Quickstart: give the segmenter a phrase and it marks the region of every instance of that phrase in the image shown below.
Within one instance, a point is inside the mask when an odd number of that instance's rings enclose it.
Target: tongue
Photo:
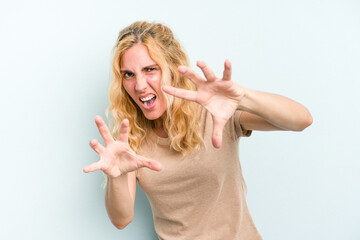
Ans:
[[[155,102],[155,97],[151,99],[150,100],[145,102],[145,105],[150,106]]]

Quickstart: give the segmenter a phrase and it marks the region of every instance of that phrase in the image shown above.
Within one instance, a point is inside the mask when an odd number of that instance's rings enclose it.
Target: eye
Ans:
[[[123,78],[127,79],[132,77],[135,75],[131,72],[126,71],[124,72],[123,73]]]
[[[158,69],[156,68],[158,67],[147,67],[143,70],[145,70],[145,72],[152,72]]]

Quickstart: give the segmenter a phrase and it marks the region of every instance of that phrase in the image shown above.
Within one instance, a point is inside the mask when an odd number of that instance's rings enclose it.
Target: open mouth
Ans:
[[[140,101],[147,107],[149,107],[153,105],[156,99],[156,96],[154,95],[150,95],[144,98],[140,98]]]

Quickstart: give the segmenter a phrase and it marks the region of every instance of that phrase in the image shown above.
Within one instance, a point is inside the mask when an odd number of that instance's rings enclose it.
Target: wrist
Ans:
[[[113,176],[107,175],[107,179],[108,183],[109,181],[113,182],[116,181],[114,182],[118,181],[121,181],[128,178],[128,173],[123,173],[118,176]]]
[[[242,96],[238,102],[238,109],[240,109],[244,111],[247,111],[248,109],[249,95],[251,95],[251,90],[247,88],[243,87],[242,90]]]

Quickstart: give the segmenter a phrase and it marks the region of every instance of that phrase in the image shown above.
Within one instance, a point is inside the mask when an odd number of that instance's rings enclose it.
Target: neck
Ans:
[[[164,128],[163,123],[163,117],[162,117],[160,118],[159,118],[155,120],[154,121],[154,127],[153,129],[156,134],[160,137],[166,138],[167,136],[168,138],[168,135]]]

